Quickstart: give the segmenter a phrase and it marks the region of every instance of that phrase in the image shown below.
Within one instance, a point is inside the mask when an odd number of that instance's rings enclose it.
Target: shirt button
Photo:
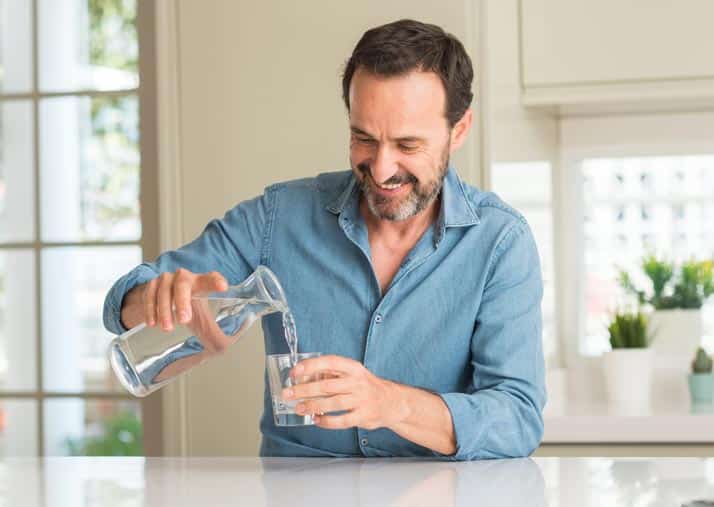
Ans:
[[[375,318],[375,322],[377,323],[381,323],[383,319],[382,315],[381,314],[377,314]]]
[[[368,444],[368,439],[366,438],[362,438],[361,441],[361,445],[363,446],[367,446]]]

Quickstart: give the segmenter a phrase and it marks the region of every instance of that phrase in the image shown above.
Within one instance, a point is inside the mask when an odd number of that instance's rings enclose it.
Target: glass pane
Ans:
[[[76,247],[48,248],[42,252],[43,352],[43,372],[44,386],[47,391],[75,392],[84,391],[113,391],[124,392],[110,368],[107,357],[107,347],[113,336],[103,328],[102,313],[104,297],[115,280],[141,262],[141,249],[137,246],[116,247]]]
[[[64,0],[60,2],[53,0],[38,0],[39,45],[39,83],[41,91],[105,90],[132,89],[138,86],[138,42],[135,23],[136,13],[136,0]]]
[[[711,225],[714,215],[714,155],[695,156],[676,156],[586,159],[582,166],[585,221],[583,225],[585,278],[584,296],[585,318],[585,336],[580,345],[582,354],[595,355],[609,349],[606,326],[613,309],[627,298],[617,282],[620,269],[626,270],[638,287],[646,288],[650,285],[640,266],[643,256],[652,253],[678,263],[693,258],[702,260],[714,257],[714,232]],[[714,330],[714,304],[703,306],[705,343],[712,343]]]
[[[139,240],[141,233],[139,202],[140,164],[138,130],[138,99],[134,95],[125,97],[80,98],[72,97],[45,99],[40,104],[40,137],[41,187],[42,195],[41,220],[42,240],[47,241],[118,240]]]
[[[491,177],[493,190],[510,205],[517,209],[527,220],[532,231],[540,254],[544,288],[542,307],[543,317],[543,345],[547,363],[554,362],[557,352],[555,303],[555,285],[552,194],[551,167],[548,162],[524,162],[522,163],[498,163],[493,165]]]
[[[34,224],[35,219],[34,208],[34,162],[32,112],[32,107],[30,101],[12,101],[8,102],[0,102],[0,242],[32,241],[35,235]]]
[[[0,399],[0,456],[6,457],[15,456],[36,456],[38,452],[37,431],[37,402],[33,400]]]
[[[31,2],[26,0],[0,0],[0,93],[26,93],[31,91],[32,85],[32,55]]]
[[[45,399],[44,404],[44,422],[45,454],[50,456],[143,456],[143,439],[140,403],[134,400],[115,400],[67,398],[68,399]]]
[[[37,332],[36,327],[37,317],[35,305],[35,283],[34,252],[30,250],[16,250],[0,250],[0,389],[7,391],[35,390],[37,374],[36,352]]]

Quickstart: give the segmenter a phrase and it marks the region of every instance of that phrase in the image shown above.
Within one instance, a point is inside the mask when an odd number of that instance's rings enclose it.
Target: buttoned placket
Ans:
[[[375,349],[375,336],[380,334],[379,328],[384,323],[389,311],[389,304],[397,284],[413,270],[424,262],[436,252],[439,241],[443,235],[442,225],[439,220],[425,232],[403,261],[384,295],[382,295],[378,279],[372,263],[371,252],[366,225],[360,217],[351,216],[356,207],[344,209],[339,216],[339,225],[349,240],[358,247],[363,254],[369,266],[375,291],[377,304],[372,313],[365,342],[363,357],[363,365],[370,371],[374,371],[374,362],[378,353]],[[370,448],[369,431],[362,428],[357,428],[357,436],[360,450],[364,456],[372,456],[378,454]]]

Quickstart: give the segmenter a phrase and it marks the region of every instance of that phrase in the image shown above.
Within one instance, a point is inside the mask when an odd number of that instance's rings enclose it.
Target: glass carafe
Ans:
[[[109,346],[109,357],[113,370],[123,386],[135,396],[143,397],[157,390],[184,372],[223,351],[237,340],[241,334],[251,326],[256,319],[268,313],[289,311],[283,289],[274,274],[266,266],[260,266],[241,284],[229,287],[226,291],[191,295],[191,320],[185,325],[179,324],[175,318],[173,331],[164,331],[159,326],[149,327],[142,323],[114,339]]]

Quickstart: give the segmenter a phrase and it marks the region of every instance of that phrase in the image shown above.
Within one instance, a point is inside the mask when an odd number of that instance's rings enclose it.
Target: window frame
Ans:
[[[33,164],[34,234],[32,241],[10,241],[0,242],[0,250],[28,250],[34,253],[35,329],[36,365],[35,389],[26,391],[0,390],[0,400],[34,400],[37,419],[36,447],[38,456],[45,456],[45,416],[44,401],[51,399],[115,400],[140,401],[129,393],[102,391],[59,392],[45,390],[43,383],[42,314],[42,251],[53,247],[140,246],[143,258],[155,257],[159,252],[158,157],[157,134],[156,45],[154,40],[155,26],[155,3],[137,0],[136,26],[139,52],[139,87],[108,91],[101,91],[85,89],[62,92],[40,92],[39,87],[38,0],[31,0],[31,18],[32,66],[31,87],[29,92],[0,93],[0,102],[30,101],[32,113]],[[41,219],[39,107],[42,99],[61,97],[115,97],[119,96],[136,96],[139,102],[140,206],[141,235],[139,239],[130,241],[41,241]],[[162,393],[157,393],[150,397],[140,400],[143,435],[144,456],[159,456],[163,454],[162,423]]]
[[[593,357],[580,355],[580,342],[583,338],[586,312],[584,294],[585,273],[584,238],[584,201],[581,163],[588,158],[609,158],[703,155],[714,155],[714,111],[699,111],[688,113],[673,111],[662,111],[637,114],[590,116],[577,116],[561,118],[560,127],[561,132],[555,192],[556,248],[556,273],[558,289],[556,296],[559,345],[564,366],[568,368],[581,368],[583,364],[591,361]]]

